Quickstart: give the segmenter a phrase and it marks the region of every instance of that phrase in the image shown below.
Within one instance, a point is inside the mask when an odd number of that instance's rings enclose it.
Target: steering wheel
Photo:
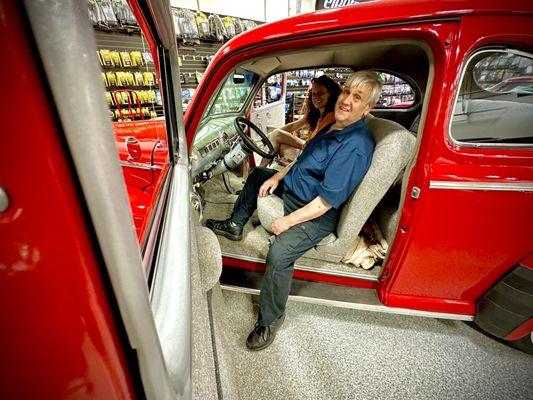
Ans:
[[[250,152],[254,152],[258,154],[263,157],[269,158],[273,158],[275,156],[276,152],[272,144],[266,135],[254,124],[249,120],[240,116],[234,119],[234,123],[237,133],[243,141],[243,146],[246,151]],[[254,131],[260,136],[262,143],[268,147],[269,152],[266,152],[257,145],[244,131],[242,125],[247,126]]]

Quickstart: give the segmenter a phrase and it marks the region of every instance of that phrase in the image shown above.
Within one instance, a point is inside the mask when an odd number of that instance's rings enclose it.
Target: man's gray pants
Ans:
[[[284,314],[286,304],[291,288],[295,260],[302,256],[305,252],[315,246],[326,236],[335,230],[339,210],[330,209],[327,213],[318,218],[294,226],[276,237],[268,252],[266,262],[266,270],[261,287],[260,300],[260,324],[264,326],[272,324]],[[288,193],[283,193],[284,212],[285,216],[306,205]]]
[[[293,265],[295,260],[317,244],[327,235],[335,231],[339,210],[332,208],[320,217],[294,226],[276,237],[267,255],[266,270],[261,287],[260,300],[260,311],[259,320],[261,325],[265,326],[271,324],[283,315],[290,290],[293,273]],[[261,185],[268,179],[274,175],[277,171],[271,169],[258,167],[252,170],[235,204],[230,219],[243,227],[257,208],[257,199]],[[285,216],[307,204],[301,201],[294,195],[284,189],[283,181],[280,183],[274,193],[278,196],[283,198]]]

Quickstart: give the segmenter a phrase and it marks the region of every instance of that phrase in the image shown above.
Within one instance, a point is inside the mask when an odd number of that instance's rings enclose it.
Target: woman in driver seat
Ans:
[[[307,98],[306,102],[307,110],[304,116],[296,121],[288,124],[269,133],[268,137],[277,153],[289,163],[296,158],[298,149],[303,149],[308,141],[309,141],[322,129],[326,126],[335,122],[334,111],[335,104],[341,90],[338,84],[329,77],[323,75],[312,80],[311,97],[311,101]],[[310,134],[305,141],[297,136],[297,132],[306,126]],[[264,156],[259,166],[267,167],[273,160],[265,157]]]

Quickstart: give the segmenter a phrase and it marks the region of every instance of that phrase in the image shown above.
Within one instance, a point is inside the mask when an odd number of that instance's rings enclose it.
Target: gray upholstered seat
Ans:
[[[332,234],[327,237],[314,249],[309,250],[304,256],[332,262],[339,262],[348,251],[367,219],[407,164],[413,152],[415,141],[413,134],[395,122],[367,115],[365,122],[374,138],[376,145],[370,168],[363,180],[350,197],[342,209],[337,228],[337,236]],[[270,227],[273,220],[283,215],[283,207],[282,200],[274,195],[258,199],[258,215],[262,226],[270,232]],[[392,228],[388,228],[389,235]]]

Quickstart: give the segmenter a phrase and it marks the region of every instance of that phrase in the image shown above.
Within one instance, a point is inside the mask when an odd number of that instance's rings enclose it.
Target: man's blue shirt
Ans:
[[[341,130],[336,130],[328,133],[328,127],[317,134],[307,145],[290,170],[284,178],[285,189],[291,192],[304,202],[310,202],[319,195],[334,208],[338,209],[348,198],[363,178],[370,166],[374,148],[374,141],[363,120],[362,119]]]

